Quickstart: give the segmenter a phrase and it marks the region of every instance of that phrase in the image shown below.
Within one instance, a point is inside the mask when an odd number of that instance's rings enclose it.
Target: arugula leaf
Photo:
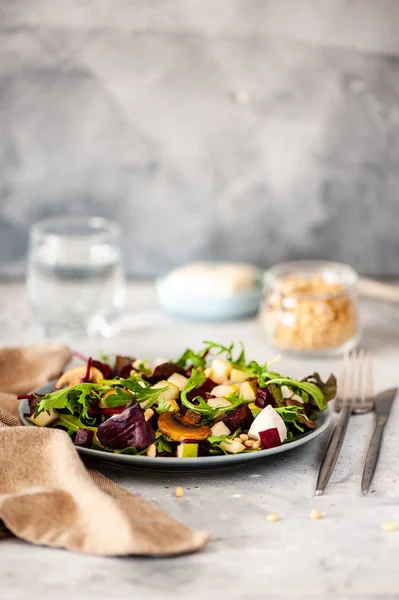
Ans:
[[[294,440],[295,438],[295,437],[292,431],[288,430],[287,431],[287,436],[285,440],[284,439],[283,444],[285,444]]]
[[[151,375],[152,373],[152,369],[148,367],[148,362],[147,365],[145,361],[142,361],[138,363],[137,367],[138,371],[139,371],[147,375]]]
[[[181,393],[181,403],[187,408],[195,412],[202,413],[207,413],[210,411],[215,410],[210,408],[202,397],[198,396],[193,400],[198,401],[198,405],[194,403],[187,399],[187,394],[204,383],[205,379],[205,374],[196,369],[194,369],[189,379],[186,384]]]
[[[228,440],[232,440],[239,435],[239,434],[241,430],[236,430],[238,431],[233,434],[227,434],[219,436],[211,436],[207,438],[207,441],[212,445]]]
[[[220,415],[238,408],[242,404],[248,404],[252,402],[252,400],[247,400],[235,393],[229,396],[228,399],[231,403],[229,406],[212,408],[207,403],[201,396],[196,396],[192,401],[188,400],[187,395],[188,393],[203,383],[205,379],[205,375],[194,368],[192,374],[181,393],[181,403],[187,408],[202,415],[203,419],[208,420],[213,420]],[[198,402],[198,404],[194,404],[194,402]]]
[[[258,379],[258,383],[260,387],[265,387],[268,380],[273,378],[282,377],[277,373],[268,370],[268,363],[261,365],[255,361],[250,361],[245,370],[248,372],[254,377]]]
[[[269,380],[264,383],[267,385],[275,384],[282,385],[286,385],[291,388],[298,390],[302,390],[312,397],[318,406],[319,410],[324,410],[328,407],[323,393],[318,386],[312,383],[301,381],[301,382],[280,376]]]
[[[111,388],[107,386],[91,383],[83,383],[69,388],[65,388],[47,394],[39,399],[36,405],[35,417],[44,411],[48,412],[52,409],[66,409],[72,414],[76,411],[80,412],[83,418],[89,418],[88,411],[94,398],[99,397]]]
[[[159,402],[157,407],[156,408],[157,413],[160,415],[164,413],[169,411],[171,407],[171,402],[164,399],[161,399]]]
[[[203,351],[202,351],[204,355],[208,353],[211,349],[214,350],[213,355],[217,356],[222,354],[226,354],[226,360],[232,361],[232,353],[234,346],[234,342],[228,347],[222,345],[212,341],[204,341],[205,347]]]
[[[199,353],[195,353],[191,348],[187,348],[180,358],[174,362],[179,366],[186,369],[191,366],[198,368],[204,368],[206,364],[205,356],[206,350]]]
[[[196,353],[189,347],[175,363],[183,368],[187,368],[188,366],[192,366],[196,368],[204,368],[206,365],[206,356],[212,349],[212,356],[218,356],[225,353],[225,358],[235,366],[240,367],[245,367],[245,353],[243,344],[240,341],[241,349],[241,353],[235,361],[232,355],[234,347],[234,343],[231,343],[230,346],[225,346],[212,341],[204,341],[204,346],[202,350]]]
[[[207,442],[213,447],[210,449],[210,453],[214,454],[218,454],[222,453],[226,455],[229,454],[224,449],[220,447],[220,443],[227,441],[232,440],[240,434],[241,430],[239,427],[234,433],[218,436],[211,436],[207,438]]]
[[[234,366],[242,368],[246,368],[246,357],[244,345],[242,341],[238,341],[241,347],[241,351],[238,357],[234,362]]]
[[[289,406],[275,408],[276,412],[280,415],[285,423],[290,423],[294,425],[300,432],[304,433],[304,428],[299,424],[298,419],[299,416],[303,417],[305,420],[309,421],[309,419],[305,413],[302,407],[294,405]]]
[[[233,353],[235,344],[233,342],[227,347],[212,341],[204,341],[205,347],[205,352],[203,351],[204,354],[206,354],[211,350],[215,351],[212,354],[217,356],[225,353],[226,360],[230,362],[234,366],[242,369],[246,369],[246,358],[244,346],[243,341],[238,341],[241,347],[241,351],[236,360],[233,357]]]
[[[252,415],[254,418],[254,419],[261,413],[263,409],[256,406],[254,407],[250,408]]]
[[[169,453],[173,453],[174,449],[174,447],[173,443],[166,439],[160,431],[158,430],[156,433],[156,439],[154,443],[155,443],[157,448],[157,452],[160,453],[166,452]]]

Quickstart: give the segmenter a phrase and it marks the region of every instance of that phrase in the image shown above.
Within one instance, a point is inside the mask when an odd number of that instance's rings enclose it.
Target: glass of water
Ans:
[[[76,336],[110,335],[118,329],[125,300],[126,285],[120,245],[121,232],[118,224],[99,217],[57,217],[43,220],[34,224],[30,233],[27,273],[27,284],[28,298],[33,319],[44,328],[45,333],[49,337],[69,335]]]

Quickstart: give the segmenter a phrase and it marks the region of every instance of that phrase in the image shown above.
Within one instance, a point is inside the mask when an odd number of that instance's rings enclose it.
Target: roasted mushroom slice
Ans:
[[[209,437],[212,433],[210,428],[204,425],[193,423],[191,419],[187,419],[179,413],[165,412],[158,418],[158,427],[164,435],[173,441],[180,442],[185,440],[202,441]]]
[[[69,387],[80,384],[81,380],[85,378],[87,370],[87,366],[78,366],[68,370],[60,377],[56,383],[55,388],[57,390],[64,388]],[[103,379],[103,374],[100,370],[95,367],[91,367],[89,376],[88,381],[95,384],[98,380]]]
[[[182,421],[183,422],[189,425],[197,425],[199,424],[201,420],[201,415],[189,409],[185,412],[184,416],[181,417]]]

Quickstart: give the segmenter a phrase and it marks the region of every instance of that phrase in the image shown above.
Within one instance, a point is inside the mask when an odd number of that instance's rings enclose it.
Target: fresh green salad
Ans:
[[[175,361],[159,361],[155,364],[125,356],[104,357],[100,360],[88,359],[86,364],[69,369],[56,382],[54,391],[43,395],[34,393],[19,397],[29,400],[31,422],[38,426],[64,429],[70,434],[76,446],[118,453],[137,454],[152,457],[192,457],[261,451],[291,441],[296,437],[316,427],[316,415],[327,408],[327,403],[336,395],[336,379],[332,374],[325,383],[316,372],[300,381],[276,373],[271,365],[277,361],[262,364],[248,360],[242,343],[238,349],[232,344],[227,347],[213,342],[204,342],[203,347],[197,352],[189,348]]]

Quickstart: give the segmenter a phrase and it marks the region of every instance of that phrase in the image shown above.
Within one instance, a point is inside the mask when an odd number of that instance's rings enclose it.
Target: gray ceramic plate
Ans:
[[[328,427],[332,419],[331,412],[328,410],[317,414],[317,427],[312,431],[300,435],[293,441],[271,449],[233,455],[221,455],[193,458],[169,458],[165,457],[153,458],[142,456],[128,455],[77,447],[77,451],[84,457],[112,463],[121,466],[154,471],[165,470],[174,471],[207,470],[213,468],[224,468],[244,463],[248,461],[263,459],[275,454],[289,451],[310,441],[322,434]],[[25,415],[29,412],[28,400],[22,400],[19,406],[20,421],[26,426],[34,426]],[[38,393],[47,393],[53,390],[55,381],[34,390]]]

